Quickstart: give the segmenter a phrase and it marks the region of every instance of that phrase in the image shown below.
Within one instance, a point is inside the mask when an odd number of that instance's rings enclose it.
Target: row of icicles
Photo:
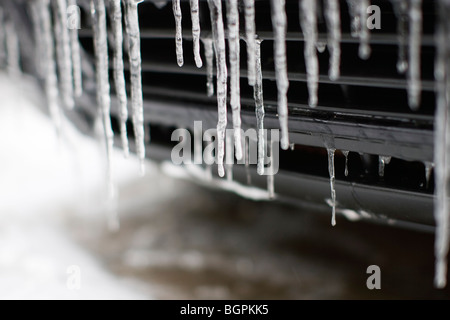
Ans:
[[[126,129],[128,113],[122,49],[125,35],[127,39],[130,70],[132,119],[135,132],[137,154],[142,164],[145,156],[140,44],[140,33],[138,19],[138,5],[141,0],[90,0],[90,10],[93,23],[94,45],[96,60],[97,99],[102,120],[108,156],[108,178],[112,182],[112,163],[113,134],[110,117],[110,94],[106,13],[110,12],[113,32],[113,73],[120,113],[120,130],[124,152],[128,156],[128,143]],[[225,132],[227,125],[227,78],[230,78],[230,102],[234,133],[235,157],[240,161],[244,153],[241,140],[240,93],[240,36],[238,0],[226,0],[226,18],[224,18],[221,0],[208,0],[212,29],[212,37],[200,37],[199,0],[189,0],[194,54],[196,66],[201,68],[203,63],[200,53],[200,39],[203,43],[206,65],[208,97],[214,94],[213,60],[216,60],[216,79],[218,116],[217,133],[218,152],[216,158],[219,176],[224,176]],[[60,124],[59,100],[68,108],[74,107],[74,98],[82,94],[81,62],[77,28],[66,28],[66,9],[76,4],[76,0],[30,0],[31,10],[36,32],[35,36],[39,54],[42,58],[40,71],[45,79],[45,87],[51,115],[59,131]],[[448,239],[449,213],[447,202],[450,167],[447,163],[446,153],[450,150],[450,139],[446,138],[450,130],[447,114],[449,106],[447,95],[450,85],[447,75],[450,67],[447,57],[450,52],[445,43],[449,42],[450,26],[447,20],[450,4],[445,0],[439,0],[439,18],[436,45],[437,49],[436,70],[437,95],[435,147],[436,198],[435,202],[436,234],[436,285],[443,288],[446,284],[446,258],[448,250]],[[318,103],[319,68],[317,54],[326,48],[318,39],[317,16],[323,12],[327,28],[326,46],[330,54],[328,77],[334,81],[340,78],[341,39],[340,0],[324,0],[324,8],[319,8],[316,0],[299,0],[299,13],[301,28],[305,42],[304,51],[310,107],[316,107]],[[398,22],[398,71],[407,75],[408,104],[415,110],[420,106],[421,82],[420,66],[422,23],[421,0],[391,0]],[[245,20],[245,38],[247,53],[247,76],[249,85],[253,86],[258,128],[258,174],[264,174],[265,143],[262,135],[264,111],[260,45],[261,41],[255,32],[255,0],[242,0]],[[288,107],[287,94],[289,86],[286,51],[287,19],[285,9],[285,0],[271,0],[272,22],[274,37],[274,60],[278,97],[278,114],[281,132],[281,148],[287,150],[290,146],[288,132]],[[359,55],[363,60],[370,57],[370,31],[366,24],[370,11],[370,0],[347,0],[351,21],[351,36],[359,38]],[[180,67],[184,63],[182,42],[183,38],[181,26],[182,14],[180,0],[172,0],[175,23],[176,59]],[[330,181],[333,212],[332,223],[335,224],[336,195],[334,185],[334,145],[326,145],[328,150]],[[225,39],[228,39],[230,71],[228,75]],[[122,3],[124,3],[125,33],[122,26]],[[380,167],[388,162],[389,158],[380,158]],[[110,182],[110,195],[114,192]],[[228,24],[225,32],[224,20]],[[273,191],[273,185],[268,188]]]

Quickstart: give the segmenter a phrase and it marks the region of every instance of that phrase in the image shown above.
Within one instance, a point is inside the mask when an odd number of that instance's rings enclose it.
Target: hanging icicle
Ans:
[[[390,163],[391,159],[391,157],[389,156],[379,156],[379,175],[380,177],[384,177],[385,169],[385,165]]]
[[[260,175],[264,174],[265,147],[264,122],[265,111],[264,107],[263,92],[262,71],[261,60],[261,48],[260,48],[262,40],[256,39],[255,42],[255,56],[256,74],[254,90],[255,110],[257,122],[257,140],[258,145],[257,166],[257,173]]]
[[[335,180],[335,165],[334,161],[335,155],[335,149],[333,148],[327,148],[328,158],[328,168],[330,180],[331,197],[332,209],[332,218],[331,222],[332,226],[336,226],[336,201]]]
[[[341,44],[341,30],[340,9],[339,0],[325,0],[325,18],[327,27],[328,39],[328,49],[330,53],[329,64],[329,78],[334,81],[340,77]]]
[[[307,72],[307,83],[309,94],[309,107],[316,107],[318,98],[317,96],[319,75],[319,68],[316,49],[317,39],[318,41],[317,24],[317,17],[316,15],[317,11],[316,0],[300,0],[300,22],[305,41],[304,46],[305,63]]]
[[[349,151],[341,151],[343,154],[345,158],[345,168],[344,173],[347,178],[348,174],[348,161]]]
[[[39,0],[33,3],[36,11],[38,22],[42,26],[39,28],[42,32],[41,37],[42,42],[40,47],[43,52],[40,52],[42,64],[43,74],[45,78],[45,87],[46,97],[49,108],[50,115],[58,135],[60,134],[61,128],[61,110],[58,101],[59,95],[55,59],[54,39],[52,29],[51,21],[50,0]]]
[[[145,137],[144,124],[143,101],[141,67],[141,62],[140,33],[138,15],[138,4],[142,2],[142,0],[127,0],[125,17],[126,27],[126,31],[128,38],[128,42],[129,46],[128,50],[130,69],[131,93],[131,100],[132,118],[134,129],[137,155],[140,161],[140,169],[141,175],[145,173]]]
[[[173,13],[175,18],[176,32],[175,38],[176,46],[176,50],[177,62],[180,67],[184,64],[183,52],[182,39],[183,41],[182,34],[182,15],[180,3],[180,0],[172,0],[173,8]]]
[[[371,53],[370,44],[370,34],[369,30],[366,25],[368,16],[367,10],[370,5],[370,0],[346,0],[349,8],[349,12],[351,19],[351,33],[352,37],[359,37],[360,42],[359,49],[359,57],[365,60],[369,58]]]
[[[214,95],[214,88],[213,77],[214,79],[213,70],[213,64],[214,56],[213,47],[213,43],[212,39],[208,38],[203,38],[202,40],[204,47],[206,62],[207,84],[206,82],[207,92],[207,96],[210,97]]]
[[[72,109],[74,107],[73,90],[73,75],[72,56],[71,51],[69,30],[66,23],[67,17],[67,5],[66,0],[57,0],[50,2],[53,4],[54,18],[54,32],[56,40],[56,50],[60,84],[62,100],[66,108]]]
[[[199,8],[199,0],[190,0],[190,7],[192,26],[193,47],[194,57],[197,68],[201,68],[203,63],[201,58],[200,51],[200,34],[201,28],[200,30]]]
[[[232,111],[234,138],[236,159],[241,161],[243,152],[242,153],[241,120],[240,86],[240,52],[239,23],[238,0],[229,0],[227,3],[227,18],[228,40],[229,53],[230,71],[230,104]]]
[[[434,163],[432,162],[424,162],[425,170],[426,186],[425,186],[427,190],[429,188],[429,184],[431,179],[432,172],[434,168]]]
[[[391,0],[394,11],[397,21],[397,28],[398,48],[398,52],[397,71],[400,73],[405,73],[408,67],[407,57],[406,59],[408,32],[407,24],[408,22],[408,0]]]
[[[255,17],[255,0],[244,0],[245,24],[245,29],[247,49],[247,68],[248,82],[250,86],[254,86],[255,82],[255,43],[254,41],[256,36]]]
[[[128,118],[127,96],[124,73],[123,48],[123,40],[122,17],[121,0],[110,0],[112,15],[111,22],[113,31],[114,43],[113,49],[114,51],[114,57],[113,66],[115,89],[117,98],[119,105],[120,132],[121,136],[122,146],[124,152],[124,156],[128,158],[129,152],[129,147],[126,122]]]
[[[218,171],[220,178],[225,175],[223,164],[225,144],[225,132],[227,124],[227,74],[225,40],[225,34],[222,15],[222,4],[220,0],[208,0],[210,11],[212,30],[214,42],[214,48],[216,57],[217,81],[218,122],[217,127],[217,139],[218,143],[217,150],[217,159]]]
[[[450,194],[448,186],[450,181],[450,159],[448,155],[450,154],[450,101],[448,95],[450,88],[450,65],[448,58],[450,51],[447,45],[450,40],[450,27],[448,19],[450,12],[450,1],[440,0],[438,3],[438,19],[436,37],[435,43],[437,51],[435,65],[436,93],[435,129],[434,150],[434,158],[435,168],[434,172],[435,180],[435,196],[434,215],[436,223],[435,238],[435,286],[439,288],[444,288],[447,283],[447,257],[449,249],[449,234],[450,210],[448,200]]]
[[[409,62],[407,75],[408,79],[408,99],[410,108],[414,110],[418,109],[420,105],[421,95],[421,65],[420,61],[421,53],[422,23],[422,0],[411,0],[409,10],[409,57]]]
[[[70,44],[72,64],[73,80],[74,96],[79,98],[82,94],[82,73],[81,60],[80,45],[78,35],[78,30],[81,28],[80,23],[80,10],[78,6],[76,0],[68,0],[67,14],[71,14],[67,20],[67,27],[69,28]]]
[[[274,59],[276,78],[278,93],[278,115],[280,123],[281,133],[281,148],[286,151],[289,147],[288,114],[287,92],[289,85],[287,70],[286,45],[286,40],[287,20],[285,10],[285,0],[271,0],[272,24],[275,36],[274,45]]]
[[[96,78],[97,86],[97,101],[100,109],[104,133],[107,155],[107,169],[108,191],[108,197],[113,200],[114,196],[113,172],[113,134],[110,117],[110,95],[109,72],[107,36],[106,17],[105,5],[103,0],[91,0],[91,12],[93,23],[94,51],[95,51]]]

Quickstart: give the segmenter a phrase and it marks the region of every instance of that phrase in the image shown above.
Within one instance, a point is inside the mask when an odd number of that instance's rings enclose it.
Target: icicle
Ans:
[[[360,37],[359,56],[361,59],[366,60],[370,57],[371,52],[370,43],[369,45],[370,37],[370,33],[368,28],[366,24],[368,17],[367,10],[370,5],[370,0],[359,0],[358,5],[358,12],[360,16]]]
[[[390,163],[391,159],[391,157],[389,156],[379,156],[379,175],[380,177],[384,177],[385,167],[385,165]]]
[[[43,36],[42,23],[40,20],[39,9],[39,5],[40,5],[39,1],[34,1],[29,3],[30,5],[30,10],[33,28],[34,41],[36,53],[34,56],[35,60],[34,63],[36,67],[37,72],[40,77],[45,77],[45,66],[40,62],[44,54],[42,46],[43,46]],[[0,6],[0,21],[3,21],[3,11]],[[0,41],[4,41],[3,35],[0,36]],[[4,32],[3,27],[1,27],[1,32]]]
[[[347,178],[348,175],[348,159],[349,151],[341,151],[345,157],[345,169],[344,173]]]
[[[367,9],[370,5],[370,0],[347,0],[349,11],[351,18],[351,35],[354,37],[359,37],[360,40],[359,53],[360,58],[365,60],[369,58],[371,51],[369,43],[370,38],[370,34],[369,30],[366,25],[367,17]]]
[[[257,167],[257,171],[259,175],[264,174],[265,145],[264,126],[264,117],[265,113],[263,95],[262,71],[261,62],[261,50],[260,46],[262,41],[258,39],[255,42],[255,59],[256,73],[254,91],[255,109],[257,121],[257,138],[258,144]]]
[[[224,151],[225,130],[227,125],[227,69],[226,62],[225,39],[225,35],[222,14],[222,4],[220,0],[208,0],[210,11],[212,30],[214,41],[214,46],[216,58],[217,74],[217,91],[218,113],[217,138],[218,143],[217,158],[218,172],[220,177],[223,177],[225,173],[223,165]]]
[[[340,75],[340,69],[341,49],[340,45],[341,39],[341,30],[340,9],[338,0],[325,0],[325,16],[327,28],[328,38],[328,49],[330,53],[329,66],[329,78],[334,81],[338,79]]]
[[[248,139],[246,139],[244,140],[245,146],[245,168],[247,183],[249,185],[251,185],[251,178],[249,160],[250,156],[249,143],[250,143]]]
[[[317,19],[316,15],[317,9],[316,4],[316,0],[301,0],[300,20],[301,26],[305,41],[304,48],[305,63],[307,72],[307,80],[309,95],[309,107],[317,107],[317,95],[319,75],[319,68],[316,50],[316,46],[318,38],[317,29]]]
[[[254,41],[256,36],[255,25],[255,0],[244,0],[245,12],[245,30],[246,34],[247,54],[247,62],[248,82],[251,87],[255,84],[255,43]]]
[[[120,131],[123,151],[126,158],[129,154],[129,147],[126,122],[128,118],[127,95],[125,83],[123,53],[123,41],[122,18],[121,0],[110,0],[112,13],[111,21],[114,38],[114,44],[113,48],[114,52],[114,79],[116,95],[119,105]]]
[[[285,0],[271,0],[272,24],[275,36],[274,45],[274,60],[278,93],[278,113],[281,131],[281,148],[286,151],[289,147],[288,115],[288,110],[287,93],[289,85],[287,70],[286,45],[286,38],[287,20],[285,10]]]
[[[66,107],[70,109],[74,108],[73,89],[72,59],[71,52],[69,30],[66,25],[67,15],[67,5],[66,0],[56,0],[52,2],[54,9],[54,32],[56,39],[56,48],[58,68],[62,99]]]
[[[82,94],[82,73],[81,60],[80,45],[78,35],[78,30],[80,27],[80,18],[78,10],[76,13],[76,20],[74,21],[75,25],[69,25],[70,21],[68,19],[67,26],[69,29],[70,43],[72,64],[73,70],[73,82],[74,93],[75,97],[80,97]],[[77,10],[77,0],[68,0],[68,10]]]
[[[269,197],[271,199],[275,198],[274,176],[273,169],[273,163],[274,159],[273,154],[273,144],[271,141],[268,145],[269,161],[270,165],[269,169],[267,173],[267,185]]]
[[[228,133],[226,135],[226,161],[225,161],[227,181],[232,181],[233,179],[233,164],[234,164],[233,135],[232,135]]]
[[[429,183],[431,179],[431,175],[434,167],[434,163],[432,162],[424,162],[425,170],[426,186],[427,190],[429,187]]]
[[[408,63],[406,57],[406,49],[408,33],[407,27],[408,15],[408,0],[391,0],[394,11],[396,16],[397,22],[398,53],[397,70],[400,73],[404,73],[408,67]]]
[[[409,66],[407,75],[408,77],[408,99],[410,108],[414,110],[419,108],[421,97],[421,73],[420,68],[421,45],[422,23],[422,0],[411,0],[409,10],[409,18],[410,22],[409,31]]]
[[[190,6],[192,26],[193,48],[194,53],[194,57],[197,68],[201,68],[202,66],[202,61],[200,53],[200,31],[199,8],[199,1],[197,0],[190,0]]]
[[[213,64],[214,56],[213,47],[213,43],[212,39],[208,38],[203,38],[202,41],[204,46],[206,62],[207,84],[207,96],[210,97],[214,95],[213,72]]]
[[[332,218],[331,222],[332,226],[336,226],[336,202],[335,181],[335,167],[334,163],[335,149],[329,148],[327,148],[328,156],[328,168],[330,179],[331,198],[332,208]]]
[[[172,0],[173,8],[173,13],[175,18],[176,30],[175,40],[176,42],[176,50],[177,62],[180,67],[183,66],[184,62],[183,54],[182,37],[182,25],[181,23],[182,19],[182,15],[180,3],[180,0]]]
[[[142,0],[127,0],[126,13],[125,12],[126,31],[128,36],[129,46],[128,50],[130,67],[131,93],[132,118],[136,142],[136,149],[138,157],[141,163],[140,168],[141,174],[145,174],[145,167],[144,163],[145,159],[145,139],[144,126],[143,103],[142,83],[141,72],[140,33],[138,17],[138,4],[142,2]]]
[[[110,199],[114,199],[113,172],[112,174],[113,166],[112,162],[113,156],[113,133],[110,118],[110,95],[108,53],[107,37],[106,16],[104,1],[102,0],[92,0],[91,5],[91,13],[93,21],[93,27],[94,45],[96,65],[97,99],[98,105],[100,109],[102,119],[107,155],[107,169],[108,191],[108,195]]]
[[[45,91],[50,114],[57,133],[59,136],[61,128],[61,113],[58,101],[59,95],[55,59],[54,37],[53,36],[51,23],[50,0],[39,0],[35,2],[39,23],[41,24],[42,38],[42,42],[41,46],[42,50],[42,56],[39,58],[42,59],[43,73],[45,77]]]
[[[240,52],[239,23],[238,0],[230,0],[226,2],[227,4],[227,20],[229,56],[230,68],[230,104],[232,112],[234,136],[236,159],[241,161],[242,157],[241,118],[240,87]]]
[[[359,36],[360,34],[361,23],[360,22],[360,17],[358,11],[358,2],[361,0],[347,0],[347,4],[349,9],[349,13],[351,20],[351,36],[355,38]]]
[[[435,238],[435,286],[439,288],[445,288],[447,281],[447,257],[449,249],[449,207],[448,200],[449,192],[448,185],[450,178],[450,160],[448,156],[450,149],[450,102],[448,97],[448,93],[450,89],[450,65],[448,58],[450,51],[447,45],[449,41],[450,29],[448,18],[450,14],[450,3],[447,1],[439,0],[437,29],[436,38],[436,51],[437,51],[435,64],[436,94],[435,128],[434,151],[434,155],[435,169],[434,173],[435,179],[435,196],[434,215],[436,223]]]
[[[5,30],[5,22],[3,9],[0,6],[0,68],[4,67],[6,63],[6,53],[5,42],[6,37]]]

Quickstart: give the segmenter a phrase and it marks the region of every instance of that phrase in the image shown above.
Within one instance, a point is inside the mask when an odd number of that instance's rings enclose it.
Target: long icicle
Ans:
[[[436,222],[435,239],[435,286],[439,288],[445,288],[447,281],[447,257],[449,249],[449,206],[448,201],[449,191],[448,184],[450,180],[450,158],[448,157],[450,150],[450,104],[448,93],[450,90],[450,64],[448,60],[450,53],[447,44],[449,40],[450,30],[450,24],[447,17],[450,13],[450,1],[439,0],[437,29],[436,38],[436,47],[437,51],[435,64],[436,98],[434,152],[435,172],[434,170],[435,182],[435,194],[434,217]]]
[[[74,96],[79,98],[82,94],[83,89],[82,86],[82,77],[81,56],[79,39],[78,34],[78,30],[81,26],[80,15],[79,9],[76,0],[68,0],[68,10],[76,10],[70,14],[74,14],[72,24],[68,24],[72,21],[68,20],[67,25],[69,29],[70,43],[71,54],[72,64],[73,80]]]
[[[203,64],[202,61],[200,53],[200,36],[201,28],[200,30],[199,8],[199,0],[190,0],[190,7],[192,26],[193,47],[194,57],[197,68],[201,68]]]
[[[202,40],[204,47],[206,62],[206,68],[207,80],[206,84],[207,90],[207,96],[210,97],[214,95],[214,85],[213,80],[214,76],[213,71],[213,62],[214,58],[213,43],[212,39],[208,38],[203,38]]]
[[[39,19],[39,23],[41,24],[42,36],[42,47],[43,70],[45,78],[45,91],[50,114],[57,133],[59,136],[61,129],[61,111],[58,102],[59,95],[55,59],[54,37],[53,36],[51,23],[50,0],[39,0],[36,2],[37,12]]]
[[[325,0],[325,18],[327,27],[328,41],[328,49],[330,53],[329,64],[329,78],[334,81],[340,77],[341,44],[341,30],[340,9],[339,0]]]
[[[359,57],[364,60],[367,60],[370,56],[371,52],[370,41],[370,33],[369,29],[366,24],[368,17],[367,10],[370,5],[370,0],[358,0],[358,13],[360,17],[359,19],[360,23],[360,32],[359,36],[360,40],[359,53]]]
[[[33,29],[34,42],[36,51],[34,63],[36,67],[37,74],[41,77],[45,77],[45,66],[40,62],[44,54],[43,43],[43,36],[42,23],[40,19],[39,7],[42,3],[38,1],[29,2],[30,7],[30,13],[32,21]],[[3,22],[3,10],[0,6],[0,18]],[[0,37],[0,41],[4,41],[4,37]],[[2,32],[4,32],[3,28],[0,28]]]
[[[330,180],[331,197],[332,209],[332,218],[331,222],[332,226],[336,226],[336,201],[335,180],[335,166],[334,162],[335,154],[335,149],[333,148],[327,148],[328,158],[328,168]]]
[[[98,105],[100,109],[102,119],[107,155],[107,168],[108,190],[108,196],[111,200],[114,196],[113,173],[113,166],[112,162],[113,156],[113,134],[110,117],[110,94],[109,73],[107,37],[106,16],[105,5],[103,0],[91,0],[91,13],[93,21],[94,48],[95,52],[96,64],[97,98]]]
[[[173,8],[173,12],[175,20],[176,30],[175,40],[176,44],[176,49],[177,63],[180,67],[183,66],[184,62],[183,53],[183,49],[182,40],[183,42],[182,33],[182,14],[181,9],[180,0],[172,0]]]
[[[216,57],[217,73],[217,91],[218,113],[217,136],[218,144],[217,157],[218,173],[221,178],[225,175],[223,164],[225,144],[225,132],[227,124],[227,72],[226,59],[225,34],[222,15],[222,4],[220,0],[208,0],[210,11],[212,31],[214,42],[214,48]]]
[[[74,108],[73,89],[73,73],[69,31],[66,24],[67,12],[67,5],[66,0],[56,0],[52,2],[54,10],[54,30],[56,41],[56,49],[60,83],[62,99],[65,106],[70,109]]]
[[[114,39],[114,44],[113,48],[114,52],[114,58],[113,62],[114,70],[114,79],[116,95],[118,100],[119,106],[120,130],[123,151],[126,158],[129,154],[129,147],[126,122],[128,118],[127,96],[124,73],[123,48],[123,38],[122,17],[121,0],[110,0],[112,15],[111,21]]]
[[[394,11],[397,21],[397,27],[398,49],[398,53],[397,70],[399,73],[403,73],[407,71],[408,65],[406,54],[407,40],[408,32],[407,28],[408,16],[408,5],[409,5],[407,0],[391,0]]]
[[[289,147],[288,115],[287,91],[289,87],[289,83],[287,71],[286,42],[287,20],[285,10],[285,0],[271,0],[272,24],[275,33],[274,50],[274,59],[278,96],[278,113],[281,131],[281,148],[286,151]]]
[[[414,110],[418,109],[420,105],[421,95],[421,65],[420,61],[421,55],[422,20],[422,0],[411,0],[409,10],[409,53],[409,65],[407,74],[408,90],[408,99],[410,108]]]
[[[251,87],[255,84],[255,42],[254,42],[256,34],[255,19],[255,0],[244,0],[245,24],[245,28],[247,51],[247,70],[248,82]]]
[[[317,98],[319,74],[319,68],[316,47],[318,37],[317,28],[317,18],[316,13],[317,11],[316,0],[300,0],[300,22],[305,41],[304,46],[304,54],[307,73],[307,83],[309,94],[309,107],[317,107],[318,96]]]
[[[144,0],[127,0],[126,12],[125,15],[126,29],[129,47],[128,51],[130,67],[131,93],[131,100],[132,118],[134,129],[137,155],[140,161],[140,170],[141,174],[145,174],[145,136],[144,125],[143,102],[141,67],[141,62],[140,33],[138,15],[138,4]]]
[[[256,63],[256,74],[254,90],[255,110],[257,122],[257,138],[258,144],[257,167],[257,173],[260,175],[264,174],[265,147],[264,128],[264,119],[265,113],[263,95],[262,69],[261,62],[261,40],[256,39],[255,53]]]
[[[240,91],[240,49],[239,26],[238,0],[227,0],[227,18],[228,40],[229,53],[230,71],[230,104],[232,111],[235,150],[235,155],[237,160],[241,160],[243,153],[242,149],[241,126],[241,114]]]

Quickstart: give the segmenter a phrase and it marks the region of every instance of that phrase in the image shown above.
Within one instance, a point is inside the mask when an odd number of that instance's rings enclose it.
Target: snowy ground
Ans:
[[[107,227],[105,192],[105,158],[101,144],[94,139],[82,136],[67,123],[61,141],[57,139],[49,118],[35,107],[43,99],[34,84],[26,80],[16,81],[0,75],[0,218],[0,298],[115,299],[190,298],[287,298],[319,299],[358,298],[450,298],[449,290],[433,290],[433,236],[429,235],[360,223],[351,223],[338,216],[338,226],[331,228],[328,217],[266,202],[252,202],[228,193],[207,190],[189,183],[164,176],[155,164],[147,164],[147,177],[138,177],[139,164],[136,158],[124,160],[119,149],[114,155],[115,173],[120,193],[119,199],[120,231],[110,232]],[[366,289],[366,268],[373,263],[379,265],[382,272],[382,289],[377,292]],[[68,273],[74,265],[79,272],[80,288],[73,288],[73,273]]]

